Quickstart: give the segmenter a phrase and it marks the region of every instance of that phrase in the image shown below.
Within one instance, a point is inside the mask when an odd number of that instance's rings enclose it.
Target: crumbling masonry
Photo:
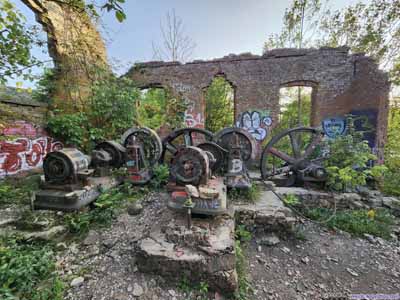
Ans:
[[[349,49],[345,47],[337,48],[303,49],[276,49],[259,56],[250,54],[232,55],[208,61],[198,60],[184,64],[177,62],[151,62],[136,64],[126,75],[138,82],[141,88],[164,87],[182,95],[189,105],[184,117],[187,126],[204,127],[205,99],[204,101],[205,90],[216,76],[224,76],[234,88],[235,118],[236,125],[248,129],[253,133],[263,129],[266,134],[254,134],[260,145],[273,127],[277,124],[279,112],[279,91],[281,87],[296,86],[308,86],[313,88],[311,122],[313,126],[319,126],[325,119],[329,122],[340,122],[346,114],[351,113],[355,115],[367,117],[374,130],[365,136],[374,150],[382,157],[387,128],[388,102],[390,85],[387,74],[381,71],[372,59],[362,54],[349,54]],[[243,126],[242,119],[245,114],[250,122]],[[356,126],[363,127],[363,122]]]

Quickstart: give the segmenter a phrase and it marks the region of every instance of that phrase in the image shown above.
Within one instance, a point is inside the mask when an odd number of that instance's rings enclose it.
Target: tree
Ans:
[[[345,45],[349,46],[354,53],[363,52],[372,57],[380,64],[382,68],[390,72],[392,82],[396,85],[400,85],[400,2],[393,0],[373,0],[370,4],[359,3],[334,12],[327,15],[320,24],[320,28],[322,39],[319,44],[335,47]]]
[[[222,77],[215,78],[206,92],[205,99],[206,105],[205,128],[212,132],[216,132],[224,128],[233,126],[234,120],[234,99],[233,101],[234,94],[233,90],[230,84]]]
[[[31,75],[31,68],[35,66],[41,66],[45,63],[34,57],[31,53],[31,49],[35,46],[43,47],[45,43],[39,40],[37,36],[37,31],[35,27],[28,27],[25,18],[9,0],[0,0],[0,84],[5,84],[9,78],[17,76],[22,76],[26,79],[34,79]],[[81,0],[22,0],[36,15],[48,34],[49,41],[54,38],[54,19],[50,19],[47,14],[47,19],[38,17],[38,12],[48,8],[50,6],[67,8],[82,15],[87,15],[88,19],[99,17],[100,10],[114,11],[117,19],[122,22],[126,17],[121,5],[126,0],[112,0],[92,1],[88,4]],[[48,51],[53,51],[52,45]]]
[[[172,10],[172,13],[168,12],[166,15],[166,22],[164,25],[161,21],[160,26],[162,37],[162,41],[160,45],[154,42],[152,43],[153,51],[153,56],[155,59],[169,61],[176,61],[185,62],[190,59],[196,46],[195,42],[185,33],[185,29],[183,21],[180,17],[175,14],[175,10]]]
[[[264,45],[264,52],[274,48],[297,48],[308,47],[316,43],[313,39],[315,36],[321,16],[321,12],[324,11],[320,0],[294,0],[289,8],[285,12],[283,20],[283,27],[280,33],[270,35]]]
[[[4,84],[7,82],[7,78],[24,75],[26,78],[30,78],[30,68],[36,65],[40,65],[41,62],[31,56],[30,49],[35,42],[37,42],[37,37],[34,30],[26,26],[26,19],[15,7],[12,3],[7,0],[0,0],[0,80],[0,84]]]

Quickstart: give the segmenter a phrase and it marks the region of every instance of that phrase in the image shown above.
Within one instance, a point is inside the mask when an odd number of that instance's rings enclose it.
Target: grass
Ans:
[[[71,213],[64,216],[64,223],[68,226],[70,233],[81,235],[86,234],[92,227],[96,226],[96,228],[103,227],[109,227],[118,215],[118,210],[128,203],[134,202],[146,195],[149,191],[144,188],[134,188],[128,183],[121,186],[109,190],[100,195],[94,204],[94,209],[88,211]]]
[[[261,191],[258,185],[252,184],[251,188],[247,189],[239,189],[233,188],[228,190],[228,198],[232,201],[241,201],[253,203],[257,201],[258,200],[261,193]]]
[[[234,300],[250,300],[253,293],[253,289],[250,281],[248,277],[248,274],[246,262],[246,256],[245,258],[243,247],[250,241],[252,237],[250,232],[246,230],[243,225],[239,225],[235,231],[235,242],[236,264],[236,269],[238,277],[238,289],[234,296]]]
[[[62,300],[64,292],[64,285],[56,273],[55,259],[53,249],[48,244],[34,243],[22,243],[17,237],[0,238],[0,299],[5,300]]]
[[[316,208],[312,209],[309,209],[304,212],[306,216],[314,220],[321,222],[328,220],[325,224],[330,228],[335,229],[337,228],[350,233],[356,236],[363,236],[363,234],[369,234],[386,239],[391,239],[390,235],[392,231],[392,226],[394,223],[394,217],[386,210],[355,210],[337,211],[335,215],[332,217],[334,211],[324,208]]]
[[[185,277],[179,282],[178,288],[188,296],[192,298],[190,298],[186,299],[189,300],[193,299],[204,300],[209,300],[208,295],[209,288],[207,283],[203,282],[198,283],[200,284],[195,285],[191,284],[189,280]]]
[[[14,204],[26,204],[24,205],[30,204],[30,195],[33,191],[38,189],[40,177],[38,175],[34,175],[23,179],[7,179],[0,181],[0,206],[6,206]]]

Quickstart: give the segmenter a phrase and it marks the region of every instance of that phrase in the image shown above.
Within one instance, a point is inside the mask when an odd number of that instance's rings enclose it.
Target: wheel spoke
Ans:
[[[306,148],[303,156],[304,158],[308,158],[313,152],[318,144],[321,142],[322,136],[319,134],[318,134],[314,136],[311,142]]]
[[[184,134],[184,138],[185,146],[192,146],[193,144],[193,140],[191,134],[191,132],[189,131],[185,131]]]
[[[299,134],[297,134],[294,132],[290,132],[289,135],[292,147],[294,157],[297,158],[299,158],[301,155],[300,147],[299,142],[300,138]]]
[[[174,154],[177,150],[177,148],[173,145],[171,143],[167,143],[165,146],[166,150],[171,153]]]
[[[279,150],[274,147],[270,147],[269,150],[270,153],[285,161],[286,162],[290,163],[294,163],[295,161],[295,159],[287,154]]]

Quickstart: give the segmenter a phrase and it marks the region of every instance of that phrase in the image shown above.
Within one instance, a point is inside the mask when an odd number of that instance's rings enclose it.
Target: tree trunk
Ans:
[[[45,0],[21,0],[26,5],[35,13],[36,19],[43,27],[47,34],[49,54],[54,62],[56,74],[56,88],[52,98],[54,107],[68,111],[82,111],[85,107],[85,101],[90,93],[90,84],[104,72],[109,73],[110,69],[107,60],[107,55],[104,43],[99,32],[88,14],[83,10],[57,1]]]

